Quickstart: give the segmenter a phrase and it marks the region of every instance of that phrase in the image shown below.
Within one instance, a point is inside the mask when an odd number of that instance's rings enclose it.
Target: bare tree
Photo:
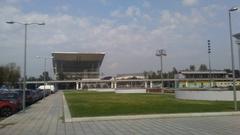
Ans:
[[[190,71],[195,71],[196,69],[195,65],[190,65],[189,69],[190,67]]]
[[[20,67],[15,64],[17,63],[10,63],[4,66],[0,66],[0,85],[4,85],[3,84],[8,86],[10,87],[14,87],[17,83],[19,81],[20,75]]]
[[[207,64],[201,64],[199,68],[199,71],[207,71],[208,69],[206,65]]]

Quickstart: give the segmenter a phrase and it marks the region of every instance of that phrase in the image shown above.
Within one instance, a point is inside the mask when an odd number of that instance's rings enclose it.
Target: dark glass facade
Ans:
[[[56,79],[61,80],[72,80],[81,79],[98,78],[100,73],[99,73],[102,62],[105,54],[103,53],[52,53],[53,59],[53,66],[54,72],[56,76]]]

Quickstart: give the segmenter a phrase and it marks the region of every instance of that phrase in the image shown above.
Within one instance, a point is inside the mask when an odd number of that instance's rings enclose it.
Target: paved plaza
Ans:
[[[227,116],[205,117],[174,118],[156,119],[149,119],[127,120],[101,121],[78,122],[66,123],[63,122],[63,105],[62,94],[63,94],[60,90],[58,93],[51,95],[43,100],[29,107],[25,112],[21,112],[10,117],[0,122],[0,135],[240,135],[240,116]]]

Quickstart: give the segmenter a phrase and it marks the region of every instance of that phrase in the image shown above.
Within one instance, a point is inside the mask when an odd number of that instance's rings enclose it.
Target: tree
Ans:
[[[152,72],[151,76],[150,74],[150,79],[156,79],[157,78],[157,74],[154,72]]]
[[[8,74],[8,81],[12,87],[14,85],[19,81],[20,75],[20,67],[19,67],[14,63],[10,63],[6,66],[8,66],[9,73]]]
[[[20,75],[20,67],[18,66],[14,63],[9,63],[9,64],[2,66],[0,66],[0,85],[3,85],[4,84],[10,87],[12,87],[19,81]]]
[[[148,72],[146,71],[143,72],[145,78],[149,78]]]
[[[232,73],[232,70],[230,69],[224,69],[224,71],[226,71],[228,73]]]
[[[199,71],[207,71],[208,69],[206,65],[205,64],[201,64],[199,68]]]
[[[58,75],[57,79],[60,80],[64,80],[65,78],[65,76],[63,72],[59,72]]]
[[[240,71],[239,70],[235,70],[235,77],[238,78],[240,77]]]
[[[7,81],[6,76],[6,67],[2,66],[0,68],[0,85],[2,85]]]
[[[177,74],[178,72],[176,68],[174,66],[172,72],[173,74]]]
[[[28,76],[27,81],[38,81],[38,78],[36,78],[32,76],[30,77],[29,78]]]
[[[52,80],[52,78],[50,77],[48,72],[46,71],[47,72],[43,72],[42,75],[39,76],[39,80],[44,80],[44,75],[46,77],[46,81]]]
[[[196,70],[195,65],[190,65],[189,69],[190,67],[190,71],[195,71]]]

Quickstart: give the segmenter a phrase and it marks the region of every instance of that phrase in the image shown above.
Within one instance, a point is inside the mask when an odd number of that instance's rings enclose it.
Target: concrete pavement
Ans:
[[[73,122],[63,123],[63,107],[62,92],[60,91],[35,104],[28,108],[24,113],[22,112],[14,115],[0,122],[0,135],[67,135],[240,135],[240,116],[216,116],[206,117],[172,118],[157,118],[147,119],[125,120],[92,121],[84,122]]]

